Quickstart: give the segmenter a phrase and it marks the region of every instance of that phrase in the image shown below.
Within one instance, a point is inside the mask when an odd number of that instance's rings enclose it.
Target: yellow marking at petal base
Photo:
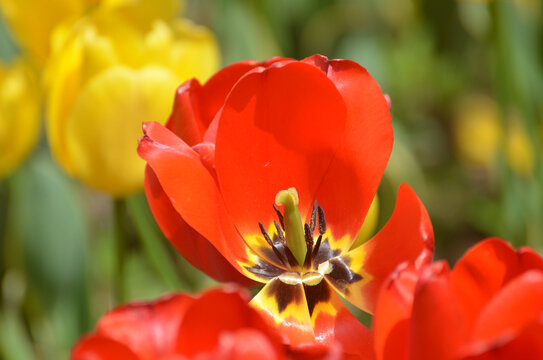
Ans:
[[[311,319],[312,327],[314,328],[316,327],[318,318],[324,314],[330,315],[331,317],[335,317],[337,314],[337,306],[332,302],[334,298],[339,299],[335,293],[334,289],[330,289],[331,293],[332,301],[320,302],[316,304],[312,314]]]
[[[338,295],[332,288],[331,290],[329,301],[317,304],[314,309],[312,316],[312,324],[314,331],[315,337],[318,342],[327,342],[331,336],[335,336],[335,322],[338,314],[341,309],[348,311]]]
[[[364,271],[363,267],[365,263],[366,251],[364,244],[352,250],[343,255],[336,257],[338,259],[349,265],[349,269],[355,274],[361,277],[360,280],[347,285],[339,283],[335,284],[332,280],[334,272],[333,258],[330,262],[331,270],[329,276],[325,277],[326,281],[343,297],[354,305],[363,310],[368,311],[367,301],[363,298],[361,289],[373,279],[372,275]]]
[[[246,255],[247,261],[242,261],[238,260],[237,262],[241,269],[243,274],[249,278],[255,281],[262,283],[266,283],[271,280],[267,277],[263,276],[262,277],[246,269],[256,267],[263,262],[262,258],[253,252],[251,249],[247,248],[246,251],[247,257]]]
[[[256,308],[273,321],[282,332],[287,333],[290,340],[293,344],[310,341],[314,342],[314,335],[305,295],[299,274],[293,273],[297,275],[299,283],[296,285],[290,285],[283,282],[277,278],[270,281],[251,301],[251,305]]]
[[[338,256],[340,254],[346,253],[349,249],[351,247],[352,241],[351,237],[349,235],[345,235],[339,239],[335,239],[332,235],[332,231],[331,230],[329,226],[322,238],[323,240],[327,239],[331,249],[339,252]]]
[[[279,260],[275,254],[272,255],[273,251],[270,246],[264,238],[262,234],[258,234],[244,235],[244,240],[249,248],[247,251],[258,254],[262,258],[276,265],[276,266],[287,270],[284,264]],[[277,231],[274,224],[270,223],[266,230],[272,240],[277,234]]]

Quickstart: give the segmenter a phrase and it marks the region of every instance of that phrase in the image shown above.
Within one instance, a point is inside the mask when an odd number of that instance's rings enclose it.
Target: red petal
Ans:
[[[514,337],[510,339],[502,339],[499,343],[487,344],[475,343],[468,352],[472,354],[461,358],[463,360],[508,360],[512,359],[519,360],[524,360],[543,359],[543,318],[540,321],[529,324],[525,327]]]
[[[240,329],[233,332],[228,332],[221,334],[218,340],[218,347],[210,358],[210,360],[214,359],[229,360],[252,360],[256,359],[263,360],[275,360],[283,358],[282,354],[278,353],[277,346],[270,341],[262,332],[251,329]]]
[[[213,290],[205,293],[188,309],[177,337],[177,349],[179,353],[189,356],[215,349],[221,339],[225,334],[232,333],[242,329],[252,329],[263,335],[274,349],[276,353],[280,353],[280,344],[278,336],[256,310],[249,306],[247,296],[237,291],[229,290]]]
[[[332,295],[338,299],[337,313],[334,319],[333,331],[335,340],[340,343],[346,358],[365,359],[374,359],[375,357],[373,346],[373,332],[359,322],[342,303],[337,294],[335,293]],[[322,329],[319,329],[319,323],[317,318],[315,330],[317,336],[322,333]]]
[[[195,79],[191,79],[183,84],[177,89],[173,111],[166,126],[182,139],[189,145],[192,146],[202,141],[203,137],[215,116],[220,111],[229,92],[235,83],[246,73],[252,69],[259,66],[266,66],[274,62],[286,60],[281,58],[273,58],[262,64],[253,60],[247,60],[233,64],[222,69],[202,85]],[[214,135],[206,140],[214,142]]]
[[[128,360],[141,360],[140,357],[135,354],[126,346],[114,340],[98,336],[94,336],[90,335],[82,338],[73,348],[70,358],[72,360],[115,360],[119,359]]]
[[[298,191],[300,201],[299,208],[303,215],[309,210],[315,193],[341,140],[345,119],[345,105],[338,91],[323,73],[312,66],[298,62],[281,62],[266,69],[262,68],[256,69],[239,80],[227,98],[219,123],[217,136],[216,165],[219,184],[226,203],[238,229],[243,234],[260,233],[258,223],[270,224],[275,215],[272,207],[277,192],[294,186]]]
[[[263,62],[259,62],[254,60],[247,60],[236,63],[223,68],[212,77],[204,84],[200,100],[201,115],[204,123],[208,126],[222,107],[228,94],[237,81],[245,74],[251,70],[260,66],[267,67],[274,63],[279,62],[290,61],[289,59],[277,57],[273,57]]]
[[[179,86],[176,93],[173,110],[167,123],[166,126],[169,129],[189,145],[192,146],[202,141],[205,132],[209,124],[205,119],[202,119],[201,114],[200,104],[202,96],[202,87],[197,79],[191,79]]]
[[[145,191],[149,205],[158,224],[164,234],[181,254],[193,265],[218,281],[225,282],[232,281],[247,286],[254,285],[252,281],[243,275],[230,264],[217,250],[214,246],[186,223],[172,205],[168,197],[162,188],[155,174],[151,168],[147,165],[145,176]]]
[[[350,290],[355,300],[361,297],[361,299],[352,301],[364,310],[373,313],[378,294],[383,282],[397,265],[405,261],[411,263],[430,262],[433,255],[434,247],[433,229],[427,213],[422,203],[413,190],[407,184],[402,184],[399,189],[395,209],[390,219],[380,232],[364,244],[348,253],[352,259],[363,259],[362,270],[369,275],[369,282],[354,283],[360,285],[359,290],[354,288]]]
[[[543,315],[543,272],[536,270],[531,270],[510,281],[482,310],[477,319],[473,331],[473,339],[484,339],[488,340],[501,336],[514,334],[521,329],[527,324],[536,320]]]
[[[419,360],[454,359],[458,349],[466,343],[468,335],[467,326],[462,316],[461,309],[455,298],[453,290],[448,277],[448,267],[444,261],[430,265],[423,270],[415,291],[410,324],[410,358]]]
[[[492,238],[483,241],[472,247],[457,263],[451,273],[451,280],[459,299],[470,322],[472,324],[485,304],[506,284],[521,273],[529,269],[543,269],[543,261],[540,256],[528,248],[524,248],[516,252],[509,244],[498,238]]]
[[[145,123],[144,128],[145,135],[140,141],[138,152],[143,159],[147,161],[158,179],[162,188],[167,195],[174,208],[189,226],[204,237],[236,268],[240,268],[238,261],[246,260],[246,245],[233,225],[225,209],[223,200],[213,177],[201,162],[198,154],[170,131],[158,123]]]
[[[378,299],[373,322],[376,358],[380,360],[387,359],[393,359],[398,360],[409,359],[409,324],[411,313],[415,288],[419,276],[419,272],[415,270],[413,265],[408,266],[407,263],[403,263],[392,273],[383,286]]]
[[[322,70],[335,85],[343,98],[347,108],[347,120],[341,149],[336,155],[323,181],[318,190],[316,198],[325,211],[327,222],[330,226],[334,236],[339,237],[349,234],[353,242],[361,226],[375,194],[392,150],[393,136],[390,115],[386,100],[377,83],[362,66],[348,60],[331,60],[319,55],[303,60]]]
[[[177,330],[183,318],[186,308],[195,300],[191,297],[181,294],[171,295],[150,303],[132,303],[115,309],[102,317],[97,326],[96,335],[114,340],[124,345],[143,359],[160,357],[173,351],[177,335]]]
[[[519,257],[520,267],[520,272],[524,272],[533,269],[537,269],[543,271],[543,257],[534,250],[528,247],[521,247],[517,252]]]
[[[305,346],[299,346],[295,348],[287,347],[288,355],[289,353],[291,359],[296,360],[348,360],[352,358],[343,354],[340,344],[337,344],[330,346],[309,344]],[[351,359],[357,359],[355,356]]]

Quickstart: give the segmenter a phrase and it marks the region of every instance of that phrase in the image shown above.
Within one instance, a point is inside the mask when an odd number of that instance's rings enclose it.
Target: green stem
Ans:
[[[190,284],[181,282],[176,269],[167,251],[163,245],[165,241],[154,221],[150,213],[145,199],[140,196],[135,196],[127,199],[126,203],[128,212],[135,226],[147,257],[150,263],[167,286],[172,289],[191,287]]]
[[[113,208],[113,214],[115,245],[115,256],[114,263],[115,261],[113,280],[114,292],[114,301],[117,305],[126,301],[125,265],[125,261],[127,240],[127,235],[125,219],[126,206],[123,199],[114,199]]]

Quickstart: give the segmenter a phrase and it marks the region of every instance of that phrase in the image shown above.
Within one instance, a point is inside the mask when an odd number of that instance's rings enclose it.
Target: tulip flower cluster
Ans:
[[[166,121],[174,91],[180,82],[193,77],[205,80],[216,71],[219,61],[218,46],[211,31],[176,16],[180,10],[179,0],[95,1],[84,0],[26,1],[1,0],[0,8],[27,62],[32,64],[43,84],[48,142],[54,157],[66,172],[93,188],[120,198],[142,189],[144,163],[134,151],[134,145],[140,136],[141,123],[145,121]],[[17,89],[7,89],[1,94],[3,102],[24,102],[22,110],[8,112],[14,120],[25,125],[15,130],[26,134],[9,138],[13,143],[20,137],[36,138],[40,118],[37,82],[26,94],[23,83]],[[21,139],[10,156],[19,159],[19,147],[28,153],[35,141]],[[13,160],[0,158],[0,168],[11,167]],[[11,144],[2,135],[0,146],[8,148]],[[5,87],[14,85],[4,76]],[[14,91],[19,91],[21,99],[14,99]]]
[[[194,265],[218,281],[262,286],[250,301],[237,293],[215,290],[196,298],[179,294],[152,303],[127,305],[111,312],[99,322],[96,332],[83,338],[73,349],[72,359],[137,359],[196,358],[201,359],[476,359],[543,358],[543,258],[527,247],[516,252],[502,240],[489,239],[472,248],[450,271],[446,262],[432,263],[435,241],[429,216],[413,190],[405,183],[399,188],[396,206],[387,224],[368,241],[356,241],[391,152],[393,139],[389,106],[377,83],[362,66],[348,60],[332,60],[318,55],[299,61],[277,57],[264,62],[244,61],[224,68],[203,84],[193,79],[178,87],[172,114],[165,126],[155,122],[144,123],[138,153],[146,161],[145,192],[156,220],[169,241]],[[364,327],[346,307],[340,298],[374,316],[372,329]]]

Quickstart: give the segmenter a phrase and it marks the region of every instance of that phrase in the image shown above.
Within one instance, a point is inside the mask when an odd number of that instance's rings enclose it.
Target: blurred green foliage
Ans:
[[[380,224],[384,224],[392,212],[399,183],[407,182],[415,189],[428,209],[435,228],[437,257],[453,261],[470,245],[488,236],[500,236],[518,246],[526,244],[543,251],[543,169],[541,162],[543,127],[543,4],[538,0],[482,1],[452,0],[193,0],[187,2],[185,15],[212,29],[219,39],[224,65],[248,58],[264,59],[273,56],[302,58],[318,52],[332,58],[349,58],[365,66],[391,98],[395,143],[393,153],[379,191],[381,202]],[[153,298],[166,291],[181,289],[195,291],[213,283],[183,260],[158,230],[141,193],[114,205],[110,197],[92,192],[66,178],[50,158],[47,144],[43,143],[35,153],[14,175],[0,183],[0,272],[2,288],[0,300],[0,357],[7,359],[54,359],[66,357],[72,343],[121,297],[125,299]],[[467,146],[482,150],[488,143],[475,132],[483,114],[461,108],[466,99],[487,98],[498,110],[484,124],[500,130],[488,162],[482,163],[464,155]],[[3,59],[9,59],[16,49],[5,30],[0,31],[0,52]],[[125,241],[119,246],[115,238],[120,226]],[[117,283],[125,284],[123,294],[114,292]],[[461,122],[473,125],[466,137]],[[117,271],[119,253],[123,259],[123,272]],[[518,137],[512,137],[516,128],[523,129]],[[475,102],[474,109],[482,108],[484,104]]]

